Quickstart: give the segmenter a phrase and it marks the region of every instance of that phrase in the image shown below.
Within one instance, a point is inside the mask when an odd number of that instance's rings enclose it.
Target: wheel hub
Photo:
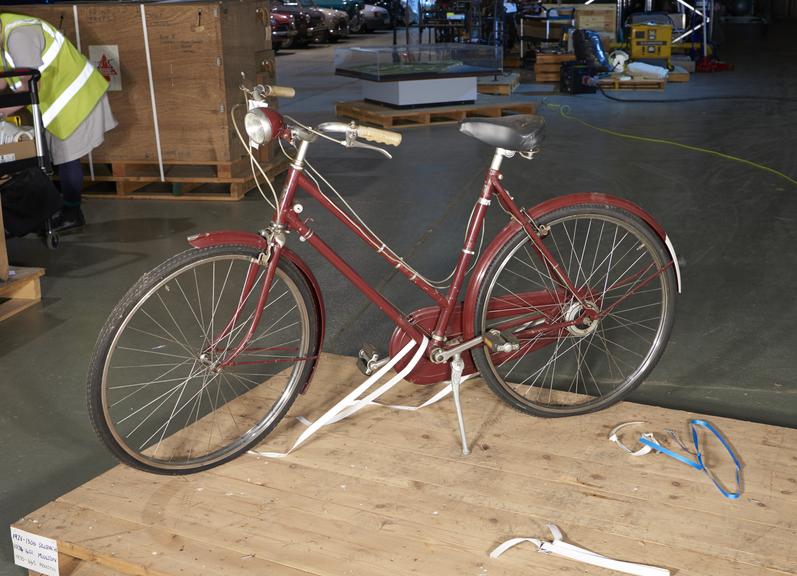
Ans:
[[[565,311],[564,318],[566,322],[577,322],[567,327],[567,330],[573,335],[579,337],[587,336],[594,332],[600,321],[591,314],[599,311],[597,306],[592,301],[584,301],[583,303],[577,302],[572,302]]]
[[[203,366],[208,370],[215,373],[221,372],[222,369],[219,366],[219,359],[215,359],[213,355],[209,353],[203,353],[198,356],[199,363]]]

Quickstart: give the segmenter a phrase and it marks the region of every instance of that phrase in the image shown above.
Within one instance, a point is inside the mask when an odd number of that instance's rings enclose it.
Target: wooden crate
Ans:
[[[616,32],[616,22],[617,14],[615,4],[593,4],[577,6],[575,10],[575,20],[576,28],[581,29],[586,29],[601,33],[613,37]]]
[[[549,54],[538,52],[535,57],[535,63],[534,67],[535,73],[535,82],[554,82],[558,83],[560,80],[560,71],[562,63],[573,61],[576,59],[574,54]]]
[[[231,107],[243,101],[239,87],[243,71],[250,82],[274,79],[273,60],[268,32],[269,17],[267,0],[233,0],[171,3],[88,3],[14,7],[7,10],[43,18],[61,29],[77,45],[76,24],[80,34],[80,49],[88,56],[93,47],[112,45],[118,47],[118,62],[110,62],[121,81],[121,90],[108,91],[111,106],[120,126],[107,134],[105,143],[93,153],[93,162],[157,162],[158,157],[144,37],[142,10],[143,5],[148,34],[159,134],[163,161],[188,163],[233,162],[246,153],[235,135],[229,117]]]
[[[613,558],[668,568],[676,576],[797,576],[795,479],[797,475],[797,430],[721,418],[709,418],[728,438],[744,462],[744,493],[738,501],[723,499],[706,475],[665,456],[630,457],[606,438],[617,423],[644,420],[657,432],[672,427],[686,439],[686,421],[695,414],[629,403],[575,418],[539,419],[516,412],[496,398],[480,378],[465,382],[461,399],[473,454],[461,457],[452,399],[413,413],[371,407],[322,430],[287,458],[276,460],[246,455],[213,470],[189,476],[155,476],[119,466],[14,523],[19,529],[56,539],[63,560],[101,566],[90,574],[126,574],[168,576],[246,576],[268,574],[283,576],[416,576],[421,575],[558,576],[564,574],[610,575],[607,571],[535,551],[530,545],[517,547],[494,561],[487,555],[493,547],[512,536],[550,537],[544,525],[555,522],[571,542]],[[315,418],[363,380],[352,359],[324,354],[314,383],[260,450],[285,450],[305,427],[295,417]],[[402,384],[390,394],[387,402],[418,405],[440,388]],[[707,444],[705,454],[712,466],[719,466],[720,454]],[[660,439],[675,450],[680,450],[662,433]]]
[[[423,126],[455,123],[470,117],[499,117],[509,114],[533,114],[536,110],[536,104],[531,102],[499,103],[445,106],[405,109],[396,109],[370,102],[361,100],[357,101],[340,102],[336,104],[336,115],[348,117],[362,123],[373,124],[379,127],[395,129],[416,126]]]

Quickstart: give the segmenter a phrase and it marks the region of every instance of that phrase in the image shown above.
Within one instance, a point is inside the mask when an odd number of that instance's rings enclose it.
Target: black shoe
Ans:
[[[81,228],[86,225],[85,218],[81,208],[75,208],[65,207],[60,213],[53,217],[52,222],[52,229],[57,232],[61,232]]]

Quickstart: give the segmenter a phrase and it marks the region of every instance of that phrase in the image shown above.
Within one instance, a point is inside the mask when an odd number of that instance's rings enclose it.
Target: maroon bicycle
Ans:
[[[123,462],[148,471],[169,474],[190,473],[216,466],[250,449],[272,431],[300,393],[306,392],[319,358],[324,335],[325,311],[321,290],[310,269],[287,245],[300,240],[312,246],[384,312],[396,325],[385,359],[372,351],[361,351],[361,368],[369,375],[393,358],[391,366],[417,385],[452,380],[465,451],[464,429],[459,404],[459,384],[465,376],[479,373],[498,397],[520,411],[543,417],[576,415],[602,409],[624,398],[648,375],[664,351],[673,323],[675,293],[680,290],[680,274],[672,243],[654,218],[632,202],[601,194],[576,194],[554,198],[531,208],[520,208],[502,185],[501,164],[511,157],[533,158],[544,137],[544,119],[531,115],[464,120],[459,130],[494,148],[492,161],[466,227],[464,241],[452,274],[444,282],[430,280],[390,249],[307,160],[308,149],[319,138],[390,154],[362,140],[398,146],[402,137],[395,132],[336,122],[307,127],[264,106],[265,96],[292,95],[292,89],[259,86],[248,92],[253,106],[244,119],[250,145],[279,140],[295,150],[281,194],[273,193],[274,215],[261,232],[219,231],[189,237],[190,248],[143,275],[114,309],[99,336],[88,376],[89,409],[94,427],[109,449]],[[407,315],[398,310],[315,232],[298,195],[300,189],[346,226],[430,299],[430,305]],[[509,216],[506,226],[481,251],[485,213],[495,203]],[[330,188],[346,211],[322,189]]]

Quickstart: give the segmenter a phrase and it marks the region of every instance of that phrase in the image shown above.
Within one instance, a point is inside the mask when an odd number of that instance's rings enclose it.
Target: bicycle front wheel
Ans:
[[[473,350],[474,361],[492,390],[514,408],[530,414],[548,417],[575,415],[603,409],[627,396],[648,375],[664,351],[673,323],[676,279],[665,244],[637,216],[615,207],[600,205],[576,205],[557,210],[540,217],[538,224],[551,227],[543,241],[575,287],[581,298],[570,293],[551,265],[546,263],[522,228],[500,249],[487,271],[478,295],[475,322],[477,335],[493,330],[518,338],[518,351],[490,354],[484,346]],[[588,307],[597,319],[581,322]]]
[[[259,251],[241,245],[190,250],[175,256],[141,278],[114,309],[99,336],[88,374],[88,407],[95,430],[103,442],[122,462],[154,473],[177,474],[196,472],[221,464],[254,446],[277,425],[306,383],[318,356],[318,312],[315,298],[304,276],[289,262],[280,260],[258,326],[248,342],[245,337],[252,323],[267,270],[257,262]],[[240,354],[228,363],[232,351],[245,342]]]

